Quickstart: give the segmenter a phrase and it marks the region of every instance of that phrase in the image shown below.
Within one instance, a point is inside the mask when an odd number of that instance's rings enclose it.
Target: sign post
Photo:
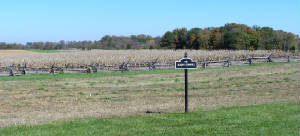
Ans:
[[[175,69],[184,69],[185,77],[185,113],[188,113],[188,69],[196,69],[197,67],[197,63],[192,61],[192,59],[188,58],[187,59],[187,54],[185,51],[184,58],[180,59],[180,60],[175,62]]]
[[[185,113],[188,113],[188,69],[184,69],[185,75]]]

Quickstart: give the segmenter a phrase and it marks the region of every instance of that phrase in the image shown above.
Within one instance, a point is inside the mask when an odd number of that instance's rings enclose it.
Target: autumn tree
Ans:
[[[174,39],[175,49],[188,49],[187,38],[187,29],[185,28],[181,28],[173,30]]]

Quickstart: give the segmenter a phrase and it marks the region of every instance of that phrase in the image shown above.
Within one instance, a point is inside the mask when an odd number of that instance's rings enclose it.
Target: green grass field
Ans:
[[[60,51],[58,50],[47,50],[33,49],[26,49],[29,51],[41,53],[56,53]]]
[[[281,104],[277,103],[269,104],[251,106],[223,108],[207,111],[197,111],[186,114],[182,113],[174,113],[156,114],[141,116],[134,116],[122,118],[117,117],[102,119],[93,118],[73,120],[71,121],[57,121],[41,125],[10,127],[0,129],[0,135],[7,136],[76,136],[113,135],[129,135],[127,136],[140,135],[155,136],[168,135],[172,136],[177,135],[183,136],[184,135],[188,136],[195,135],[247,135],[251,136],[264,135],[276,136],[291,135],[300,135],[300,104],[290,103]]]
[[[0,77],[0,136],[19,135],[38,136],[75,135],[252,135],[299,135],[300,129],[299,77],[299,63],[264,63],[247,66],[233,66],[229,68],[213,68],[189,70],[189,103],[191,114],[181,114],[184,110],[184,77],[183,70],[162,70],[115,72],[107,72],[88,74],[59,74],[55,75],[45,74],[10,77]],[[163,113],[161,114],[146,114],[147,111]]]

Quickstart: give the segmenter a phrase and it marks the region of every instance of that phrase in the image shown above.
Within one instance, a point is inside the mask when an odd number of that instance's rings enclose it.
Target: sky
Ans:
[[[167,31],[171,31],[176,28],[185,27],[189,29],[195,27],[203,28],[208,27],[217,27],[222,26],[227,23],[236,23],[245,24],[249,26],[257,25],[262,27],[267,26],[274,28],[276,30],[282,30],[300,35],[300,0],[0,0],[0,42],[17,43],[21,43],[41,41],[51,41],[56,42],[60,40],[70,41],[73,40],[77,41],[88,40],[99,40],[106,35],[127,36],[140,34],[144,34],[154,36],[161,36]]]

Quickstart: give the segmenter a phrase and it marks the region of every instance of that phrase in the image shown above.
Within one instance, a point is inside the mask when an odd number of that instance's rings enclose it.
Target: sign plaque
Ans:
[[[180,59],[181,60],[175,62],[175,69],[184,69],[185,83],[185,113],[188,113],[188,69],[196,69],[197,67],[197,62],[193,62],[192,59],[188,58],[187,57],[187,53],[185,53],[184,56],[184,58]]]
[[[192,59],[188,58],[184,58],[180,59],[180,60],[175,62],[175,68],[178,69],[196,69],[197,67],[197,63],[192,61]]]

